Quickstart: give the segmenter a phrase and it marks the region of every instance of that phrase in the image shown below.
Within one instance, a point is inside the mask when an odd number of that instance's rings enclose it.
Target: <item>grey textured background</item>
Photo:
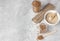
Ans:
[[[35,38],[34,34],[35,36],[36,34],[36,30],[37,32],[36,27],[36,26],[32,24],[31,18],[32,19],[34,13],[33,13],[31,4],[33,0],[0,0],[0,41],[36,41]],[[60,25],[59,27],[60,23],[59,23],[54,27],[57,27],[58,31],[57,33],[51,36],[47,37],[43,40],[41,41],[60,41]],[[56,6],[56,10],[60,13],[60,0],[40,0],[42,3],[42,7],[44,7],[47,3],[51,3],[55,5]]]

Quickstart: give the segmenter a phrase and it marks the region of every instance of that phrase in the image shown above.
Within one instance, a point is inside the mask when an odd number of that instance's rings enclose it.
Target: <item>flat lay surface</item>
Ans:
[[[33,12],[32,7],[32,5],[31,4],[33,0],[0,0],[0,41],[37,41],[36,38],[38,32],[36,31],[38,30],[36,24],[33,24],[32,19],[34,16],[35,15],[37,15]],[[40,41],[60,41],[60,21],[57,25],[53,26],[48,26],[52,28],[56,27],[57,28],[57,32],[50,36],[49,36],[42,40]],[[54,4],[56,7],[55,11],[56,9],[60,14],[60,0],[40,0],[42,4],[42,8],[48,3]]]

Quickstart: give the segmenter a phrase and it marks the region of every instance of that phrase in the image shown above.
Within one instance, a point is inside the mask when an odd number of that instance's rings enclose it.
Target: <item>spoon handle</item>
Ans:
[[[55,30],[51,31],[53,32],[49,32],[43,36],[45,37],[51,35],[57,32],[56,28]]]

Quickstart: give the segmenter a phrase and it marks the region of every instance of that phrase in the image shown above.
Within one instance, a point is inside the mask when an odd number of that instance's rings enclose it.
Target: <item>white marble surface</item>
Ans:
[[[37,41],[35,40],[36,30],[36,26],[32,24],[31,18],[32,19],[34,13],[33,12],[31,9],[32,7],[31,6],[31,2],[34,0],[0,0],[0,41]],[[51,36],[47,37],[43,40],[41,41],[51,41],[49,40],[54,41],[60,41],[60,23],[55,26],[56,28],[57,26],[58,32],[57,33]],[[56,10],[60,13],[60,0],[41,0],[42,4],[42,8],[43,7],[48,3],[51,3],[55,5],[56,6]]]

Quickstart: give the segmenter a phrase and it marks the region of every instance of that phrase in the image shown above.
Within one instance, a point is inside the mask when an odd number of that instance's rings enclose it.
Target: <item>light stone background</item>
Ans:
[[[0,41],[36,41],[35,37],[36,39],[35,35],[36,37],[37,32],[36,34],[37,30],[35,29],[37,29],[36,25],[33,25],[32,20],[31,20],[34,14],[32,10],[32,8],[31,4],[33,0],[0,0]],[[60,41],[60,25],[59,27],[60,23],[59,23],[54,27],[57,27],[58,30],[54,35],[46,37],[44,40],[41,41]],[[60,0],[40,0],[42,3],[42,7],[44,7],[47,3],[51,3],[55,5],[56,6],[56,10],[60,13]]]

